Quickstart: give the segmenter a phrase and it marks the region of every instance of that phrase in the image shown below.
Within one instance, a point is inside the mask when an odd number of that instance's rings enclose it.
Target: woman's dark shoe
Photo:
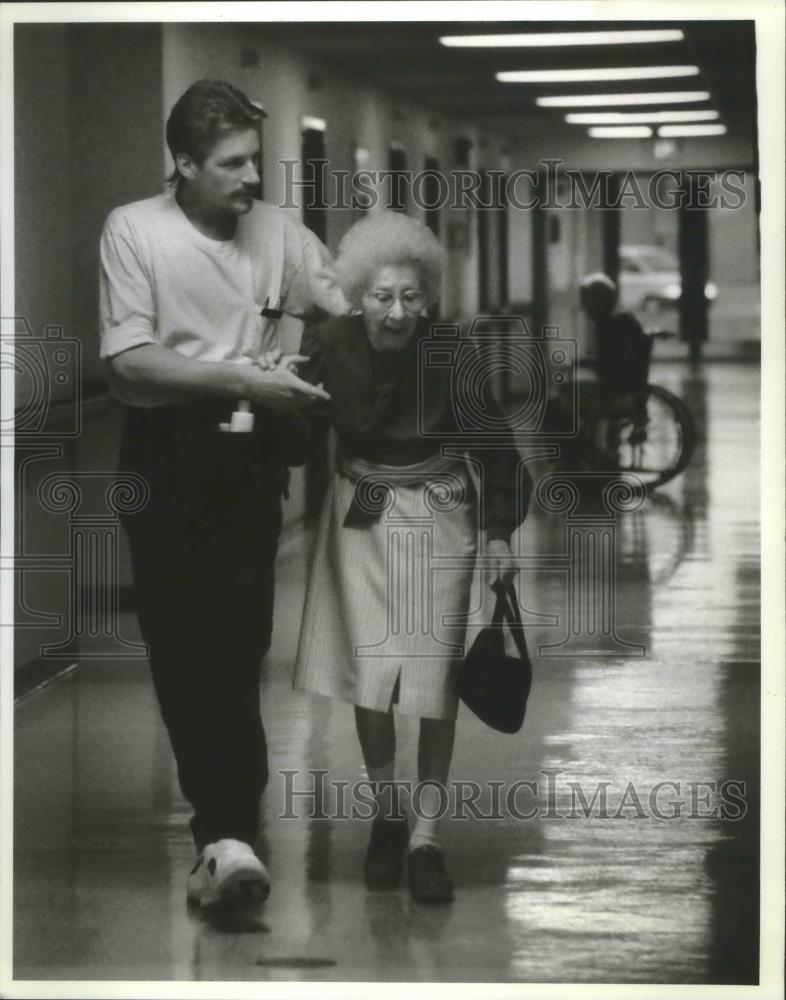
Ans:
[[[445,869],[443,852],[438,848],[430,845],[424,845],[410,852],[407,859],[410,893],[417,902],[450,902],[453,898],[453,883]]]
[[[372,824],[370,842],[366,854],[364,866],[364,876],[367,887],[372,890],[390,890],[398,887],[402,878],[404,856],[409,835],[406,817],[375,819]]]

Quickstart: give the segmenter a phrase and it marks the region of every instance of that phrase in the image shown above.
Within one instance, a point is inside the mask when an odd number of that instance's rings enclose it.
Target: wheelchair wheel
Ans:
[[[689,411],[681,399],[663,388],[649,384],[644,394],[635,398],[635,403],[617,413],[613,412],[596,422],[589,431],[596,450],[595,465],[634,474],[651,490],[669,481],[682,472],[691,459],[695,443],[694,425]]]

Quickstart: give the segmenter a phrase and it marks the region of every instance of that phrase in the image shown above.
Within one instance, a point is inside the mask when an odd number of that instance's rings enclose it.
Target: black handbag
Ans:
[[[499,731],[510,734],[518,732],[523,723],[532,680],[532,667],[525,641],[516,592],[513,586],[496,581],[492,586],[497,598],[491,625],[481,630],[460,665],[458,681],[459,696],[471,711],[487,725]],[[503,626],[506,622],[513,637],[519,657],[506,655]]]

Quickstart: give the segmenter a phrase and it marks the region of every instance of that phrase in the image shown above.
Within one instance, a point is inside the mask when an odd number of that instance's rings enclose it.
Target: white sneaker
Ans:
[[[187,888],[187,900],[189,905],[220,909],[233,909],[265,900],[270,893],[270,880],[265,867],[248,844],[234,839],[223,839],[218,842],[206,845],[188,877]]]

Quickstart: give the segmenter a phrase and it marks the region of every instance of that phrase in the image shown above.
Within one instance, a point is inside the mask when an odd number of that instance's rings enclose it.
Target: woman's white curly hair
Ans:
[[[366,216],[351,227],[340,242],[335,267],[337,279],[346,297],[352,306],[359,308],[362,297],[368,290],[375,274],[381,267],[407,265],[412,266],[419,276],[423,293],[428,305],[435,303],[439,297],[445,254],[439,242],[429,229],[412,218],[401,213],[385,210]]]

